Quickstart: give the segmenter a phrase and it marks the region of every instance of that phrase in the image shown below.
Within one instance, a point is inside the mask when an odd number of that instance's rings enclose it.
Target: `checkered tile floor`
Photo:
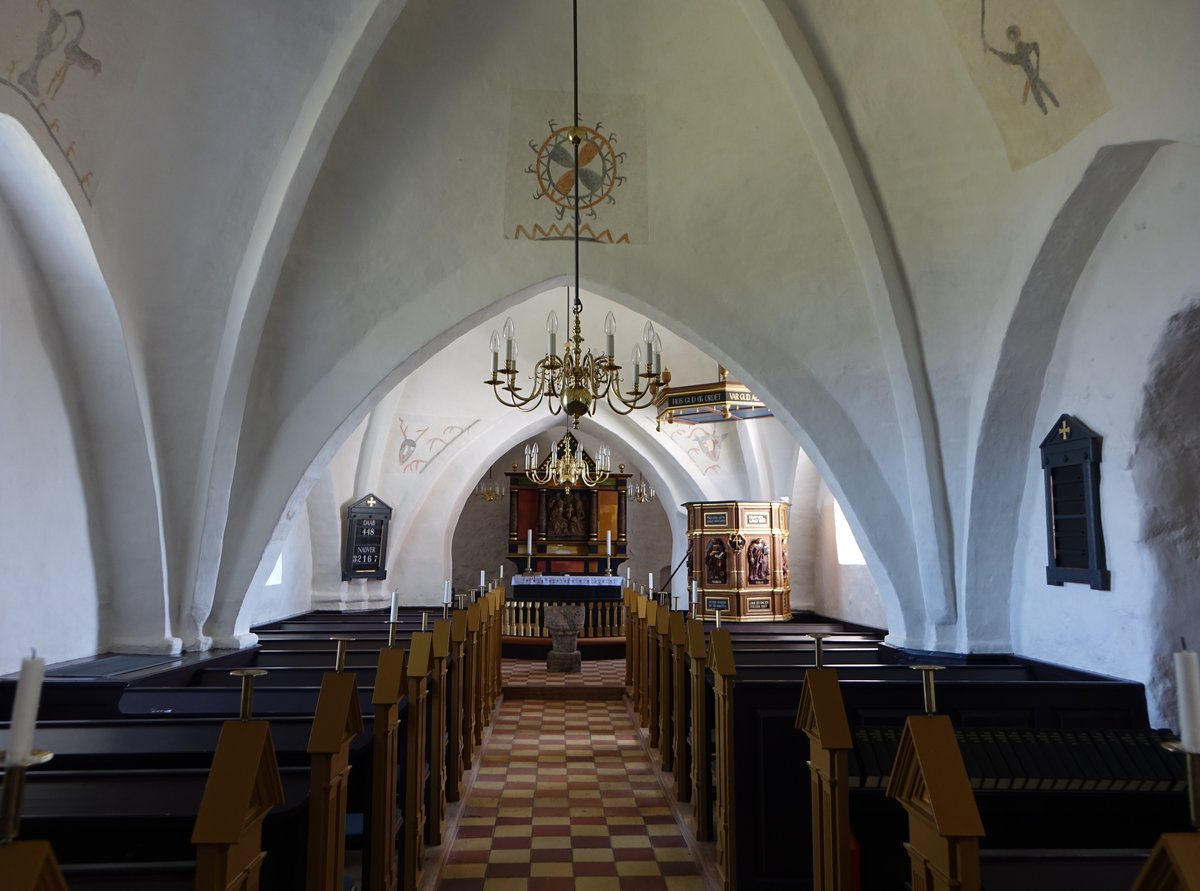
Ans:
[[[691,853],[623,702],[552,701],[503,701],[494,719],[491,735],[437,886],[440,891],[569,891],[643,891],[705,891],[705,880]]]
[[[504,659],[502,663],[502,686],[606,686],[623,687],[625,682],[625,659],[583,661],[581,673],[548,672],[544,660]]]

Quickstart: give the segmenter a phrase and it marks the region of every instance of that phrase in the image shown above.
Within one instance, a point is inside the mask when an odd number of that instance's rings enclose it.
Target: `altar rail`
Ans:
[[[502,634],[506,637],[524,638],[529,639],[550,638],[545,623],[545,610],[547,606],[573,605],[565,602],[505,600],[502,616]],[[616,601],[584,601],[582,605],[585,611],[584,627],[580,639],[592,639],[621,637],[626,634],[626,609],[623,603]]]

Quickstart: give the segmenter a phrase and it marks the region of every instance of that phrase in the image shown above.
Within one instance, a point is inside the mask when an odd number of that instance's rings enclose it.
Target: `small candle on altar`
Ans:
[[[611,556],[612,552],[612,544],[611,529],[606,532],[606,554]]]
[[[391,595],[390,609],[388,623],[396,623],[397,621],[398,606],[399,594],[398,590],[394,590]]]
[[[527,530],[527,554],[532,555],[533,549],[533,534],[531,528]]]
[[[1200,753],[1200,653],[1185,649],[1174,654],[1176,677],[1176,688],[1179,713],[1180,735],[1183,747],[1186,751]]]
[[[18,764],[28,759],[32,753],[32,746],[44,673],[44,659],[37,657],[35,650],[31,657],[22,660],[20,674],[13,702],[7,754],[7,763]]]

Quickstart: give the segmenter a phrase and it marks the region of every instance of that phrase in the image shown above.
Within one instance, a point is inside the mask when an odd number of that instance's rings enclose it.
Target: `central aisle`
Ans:
[[[624,701],[547,701],[505,700],[496,713],[488,742],[437,887],[443,891],[554,891],[616,889],[627,891],[705,891],[705,880],[675,819],[666,793],[659,783]]]

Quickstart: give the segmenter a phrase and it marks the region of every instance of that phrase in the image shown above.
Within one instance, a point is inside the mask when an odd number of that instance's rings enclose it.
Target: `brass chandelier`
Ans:
[[[486,479],[481,479],[474,490],[473,494],[487,502],[491,502],[504,497],[506,493],[502,484],[496,482],[493,477],[491,468],[489,470]]]
[[[610,311],[604,320],[605,350],[597,355],[584,350],[581,331],[580,258],[581,199],[580,194],[580,144],[593,132],[582,126],[579,112],[577,0],[573,0],[574,118],[567,135],[573,147],[573,198],[565,186],[557,186],[573,212],[574,274],[575,289],[573,301],[567,288],[568,318],[573,317],[573,327],[559,356],[557,351],[558,317],[552,310],[547,319],[547,351],[535,364],[527,394],[518,382],[517,350],[513,320],[508,317],[500,334],[494,330],[490,338],[491,376],[486,382],[503,405],[525,411],[534,411],[545,401],[552,415],[564,413],[571,418],[571,427],[578,428],[580,417],[594,414],[602,401],[618,414],[629,415],[633,410],[652,406],[660,387],[670,380],[670,373],[662,371],[661,340],[648,320],[643,329],[644,353],[641,344],[634,347],[631,359],[631,388],[622,393],[622,367],[614,361],[616,320]],[[503,365],[499,358],[503,339]]]
[[[628,500],[641,504],[651,503],[655,500],[656,494],[655,489],[646,482],[643,475],[639,474],[639,479],[637,483],[627,487],[627,496]]]
[[[611,450],[604,444],[598,450],[594,461],[585,454],[581,445],[568,430],[554,448],[554,453],[539,464],[539,450],[536,442],[525,445],[525,472],[528,479],[538,485],[549,485],[566,489],[581,485],[591,488],[603,482],[609,477],[611,468]]]

